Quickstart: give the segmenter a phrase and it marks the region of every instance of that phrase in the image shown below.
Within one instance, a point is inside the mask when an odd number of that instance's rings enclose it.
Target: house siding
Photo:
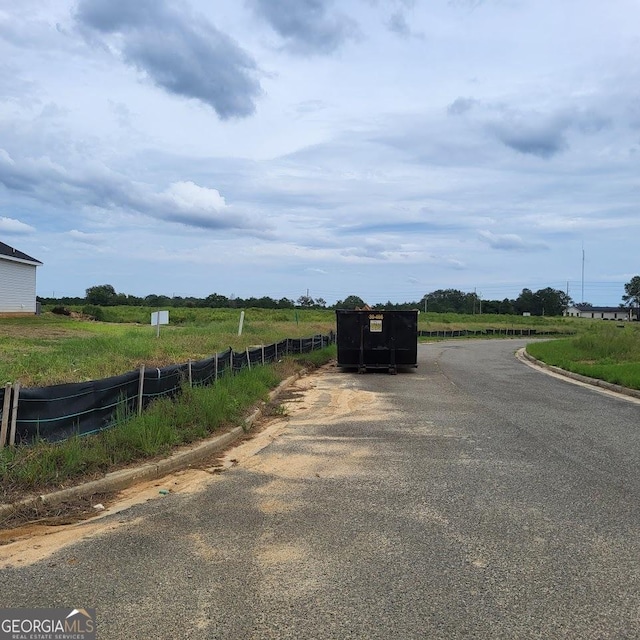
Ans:
[[[36,313],[36,266],[19,262],[0,258],[0,313]]]
[[[582,308],[571,306],[564,313],[565,316],[593,319],[612,320],[630,320],[630,315],[629,310],[623,308],[615,307],[606,308],[600,307],[592,307]]]

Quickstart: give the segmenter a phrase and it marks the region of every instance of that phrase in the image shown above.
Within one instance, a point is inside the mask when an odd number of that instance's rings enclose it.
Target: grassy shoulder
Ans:
[[[621,325],[601,321],[597,324],[591,324],[582,333],[572,338],[533,343],[527,346],[527,352],[537,359],[554,366],[576,373],[634,389],[640,389],[640,328],[635,324],[627,323]]]
[[[242,424],[250,409],[268,400],[269,392],[283,380],[301,369],[321,366],[335,357],[335,345],[327,348],[292,358],[287,358],[276,364],[242,370],[236,375],[223,376],[214,386],[194,388],[185,387],[176,399],[162,398],[153,403],[141,416],[122,416],[114,427],[93,435],[73,438],[54,444],[41,441],[32,445],[0,450],[0,502],[10,502],[25,494],[40,493],[57,489],[101,476],[110,471],[154,458],[166,456],[179,447],[202,440],[213,434]]]

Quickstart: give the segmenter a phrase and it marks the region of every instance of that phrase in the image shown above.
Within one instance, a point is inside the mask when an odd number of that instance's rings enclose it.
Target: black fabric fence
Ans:
[[[326,347],[336,340],[332,332],[330,335],[318,335],[308,338],[289,338],[274,344],[255,346],[238,353],[230,349],[204,360],[158,368],[145,368],[105,379],[35,388],[21,388],[18,384],[0,389],[0,417],[2,424],[0,447],[6,444],[28,444],[37,439],[53,442],[64,440],[74,435],[88,435],[112,426],[120,418],[142,410],[156,398],[176,396],[184,384],[195,386],[213,385],[223,375],[236,373],[245,368],[269,364],[287,355],[301,354]]]
[[[562,332],[554,330],[523,328],[525,329],[513,328],[488,328],[477,330],[443,330],[433,331],[419,330],[419,337],[433,337],[447,338],[466,337],[471,336],[478,337],[495,335],[510,336],[527,336],[568,335],[574,335],[575,332]]]

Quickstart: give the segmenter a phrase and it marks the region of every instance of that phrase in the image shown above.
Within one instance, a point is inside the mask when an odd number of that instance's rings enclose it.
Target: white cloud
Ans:
[[[570,2],[456,2],[283,0],[224,3],[219,0],[79,0],[24,0],[6,5],[0,18],[0,197],[0,233],[22,235],[19,249],[37,257],[44,247],[65,247],[64,260],[53,248],[38,275],[39,287],[77,295],[96,283],[111,280],[118,290],[139,294],[162,292],[205,296],[212,292],[297,297],[308,288],[330,302],[355,293],[368,300],[418,299],[430,289],[478,287],[501,298],[528,285],[538,288],[578,279],[581,245],[589,246],[591,279],[614,284],[618,276],[637,270],[634,230],[638,225],[638,198],[640,13],[636,0],[620,0],[602,11],[602,2],[584,0],[577,22]],[[613,304],[620,298],[599,300],[585,292],[594,303]]]
[[[535,251],[548,248],[544,243],[526,240],[517,234],[495,234],[489,231],[480,231],[479,234],[482,239],[488,243],[491,248],[508,251]]]
[[[35,228],[18,220],[7,217],[0,217],[0,233],[15,235],[22,235],[34,233],[36,230]]]
[[[103,239],[101,235],[97,234],[92,234],[73,229],[67,233],[68,237],[77,242],[90,245],[98,245],[102,243]]]
[[[217,190],[199,186],[190,181],[173,183],[163,194],[170,203],[182,211],[199,211],[205,213],[209,212],[213,214],[217,214],[227,208],[225,200]]]

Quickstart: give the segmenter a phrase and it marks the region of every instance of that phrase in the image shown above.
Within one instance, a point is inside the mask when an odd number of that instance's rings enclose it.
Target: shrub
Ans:
[[[105,314],[103,308],[99,306],[95,305],[85,305],[82,309],[82,313],[87,316],[89,316],[98,321],[105,321]]]
[[[58,315],[70,316],[71,314],[70,310],[62,306],[56,306],[51,309],[51,313]]]

